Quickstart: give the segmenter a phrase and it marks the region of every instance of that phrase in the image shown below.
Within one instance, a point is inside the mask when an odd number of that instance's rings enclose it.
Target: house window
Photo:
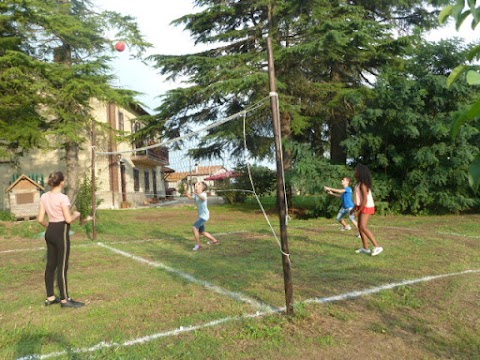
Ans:
[[[153,194],[156,198],[157,194],[157,173],[156,169],[152,169],[152,176],[153,190]]]
[[[145,171],[144,174],[145,190],[146,193],[150,191],[150,175],[149,171]]]
[[[124,123],[124,116],[123,112],[120,112],[119,110],[118,115],[118,130],[123,131],[125,130]]]
[[[133,126],[133,133],[137,133],[141,128],[141,126],[139,122],[135,122]],[[143,146],[143,141],[139,139],[138,138],[135,142],[135,148],[142,148]]]
[[[140,171],[136,168],[133,169],[134,187],[134,191],[139,191],[140,189]]]

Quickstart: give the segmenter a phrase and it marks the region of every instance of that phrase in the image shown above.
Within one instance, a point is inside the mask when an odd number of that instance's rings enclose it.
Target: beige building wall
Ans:
[[[97,197],[101,202],[98,208],[120,208],[124,199],[132,207],[142,206],[149,202],[155,197],[159,199],[165,198],[165,187],[163,179],[162,166],[154,162],[141,162],[135,161],[137,154],[131,152],[133,145],[128,141],[121,141],[119,136],[108,130],[108,123],[116,130],[120,130],[123,125],[125,135],[130,135],[135,129],[136,118],[139,114],[134,111],[121,108],[113,104],[105,104],[93,99],[91,103],[93,115],[99,125],[97,129],[95,149],[97,153],[115,151],[129,151],[120,155],[105,155],[97,154],[95,160]],[[59,170],[65,172],[64,150],[51,150],[38,150],[30,152],[27,156],[21,159],[17,167],[13,167],[11,163],[0,162],[0,206],[3,210],[9,208],[8,200],[5,191],[13,181],[12,176],[24,174],[41,174],[44,178],[46,190],[48,190],[47,181],[49,173]],[[79,155],[80,183],[86,177],[91,178],[92,150],[91,134],[87,134],[88,140],[83,145]],[[134,172],[138,173],[138,185],[135,189]],[[122,166],[124,170],[124,192],[122,192]]]

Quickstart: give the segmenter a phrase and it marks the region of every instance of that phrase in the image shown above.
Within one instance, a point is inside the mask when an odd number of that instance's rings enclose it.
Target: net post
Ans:
[[[276,154],[277,191],[277,199],[279,206],[280,234],[282,253],[282,259],[284,278],[284,284],[286,303],[286,311],[287,315],[293,315],[293,289],[291,269],[291,264],[289,256],[288,238],[286,221],[287,219],[287,210],[285,195],[285,183],[283,167],[283,156],[281,132],[278,96],[276,88],[274,62],[272,40],[269,35],[267,39],[268,61],[270,92],[270,99],[272,110],[272,115],[274,131]]]
[[[96,149],[96,121],[92,120],[91,143],[92,143],[91,150],[91,174],[92,196],[92,239],[96,241],[96,169],[95,165]]]

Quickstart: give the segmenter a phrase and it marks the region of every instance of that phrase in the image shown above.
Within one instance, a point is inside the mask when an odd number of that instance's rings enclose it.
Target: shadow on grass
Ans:
[[[268,230],[252,233],[243,233],[233,234],[226,239],[221,239],[221,244],[215,247],[206,245],[203,238],[204,248],[197,253],[191,250],[194,244],[193,235],[187,232],[178,235],[151,229],[148,233],[155,238],[166,239],[166,242],[143,244],[140,251],[131,251],[136,255],[160,262],[200,279],[206,280],[232,291],[237,291],[267,303],[272,303],[272,295],[277,301],[283,298],[283,274],[280,250],[274,240],[264,236],[269,234]],[[307,298],[332,295],[373,286],[391,280],[388,274],[380,271],[373,258],[353,253],[358,241],[354,236],[351,244],[315,241],[305,236],[292,236],[290,250],[293,250],[292,267],[296,290],[300,298]]]
[[[257,249],[251,241],[245,245],[245,239],[232,242],[231,240],[221,241],[220,245],[206,245],[206,238],[202,239],[203,248],[197,252],[191,251],[194,244],[193,233],[187,237],[180,235],[173,235],[167,232],[161,232],[157,230],[154,235],[158,238],[168,238],[169,242],[141,244],[141,250],[131,252],[136,255],[157,261],[179,271],[191,275],[200,280],[206,281],[234,292],[240,292],[246,294],[250,297],[265,303],[270,303],[261,294],[255,291],[255,287],[266,278],[273,277],[277,280],[281,270],[280,256],[271,253],[271,247],[267,250],[270,254],[265,253],[265,241],[257,241]],[[274,275],[272,275],[272,265],[274,269]],[[244,242],[240,247],[239,242]]]
[[[62,352],[62,358],[76,360],[81,358],[79,354],[74,352],[71,345],[62,334],[56,333],[50,333],[42,329],[28,328],[23,330],[22,328],[18,342],[16,344],[15,359],[34,359],[41,358],[42,349],[46,344],[53,345],[61,349],[55,352],[61,354]]]
[[[368,306],[380,317],[380,321],[371,325],[370,331],[391,335],[402,339],[406,343],[414,342],[421,345],[429,354],[434,354],[435,358],[444,358],[464,360],[479,359],[480,339],[477,325],[476,304],[471,300],[476,298],[476,290],[475,285],[470,288],[464,284],[469,281],[467,277],[459,277],[457,278],[445,279],[435,284],[435,289],[431,289],[428,284],[421,286],[405,286],[382,292],[375,296]],[[465,321],[468,317],[471,321]]]
[[[143,254],[147,253],[149,258],[215,284],[231,291],[240,292],[265,303],[282,304],[284,287],[281,254],[276,243],[264,236],[268,231],[257,233],[240,233],[223,240],[219,246],[206,246],[198,253],[192,252],[193,236],[189,238],[156,231],[156,237],[170,237],[170,244],[151,243],[142,247]],[[292,262],[292,269],[297,299],[302,299],[329,296],[373,286],[390,281],[390,276],[379,270],[373,262],[375,258],[354,254],[355,245],[338,244],[334,242],[321,243],[302,236],[295,236],[291,238]],[[313,251],[312,246],[319,246],[318,252]],[[356,244],[358,240],[353,236],[352,242]]]

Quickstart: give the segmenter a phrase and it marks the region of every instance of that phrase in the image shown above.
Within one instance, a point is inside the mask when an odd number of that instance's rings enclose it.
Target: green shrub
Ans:
[[[187,187],[184,182],[181,182],[179,186],[179,187],[178,191],[181,196],[184,196],[187,192]]]
[[[322,194],[314,198],[316,199],[314,207],[306,212],[306,217],[309,218],[320,218],[318,217],[332,218],[336,216],[341,205],[341,201],[339,198]]]
[[[239,191],[243,189],[238,187],[238,185],[234,183],[232,184],[228,182],[223,182],[218,188],[218,194],[224,199],[225,203],[229,204],[244,203],[247,198],[247,193],[243,191]]]
[[[81,219],[84,219],[88,217],[93,215],[92,201],[92,197],[93,185],[90,177],[86,176],[85,177],[78,191],[78,193],[74,203],[77,210],[81,215]],[[97,200],[96,206],[100,205],[101,200]]]

